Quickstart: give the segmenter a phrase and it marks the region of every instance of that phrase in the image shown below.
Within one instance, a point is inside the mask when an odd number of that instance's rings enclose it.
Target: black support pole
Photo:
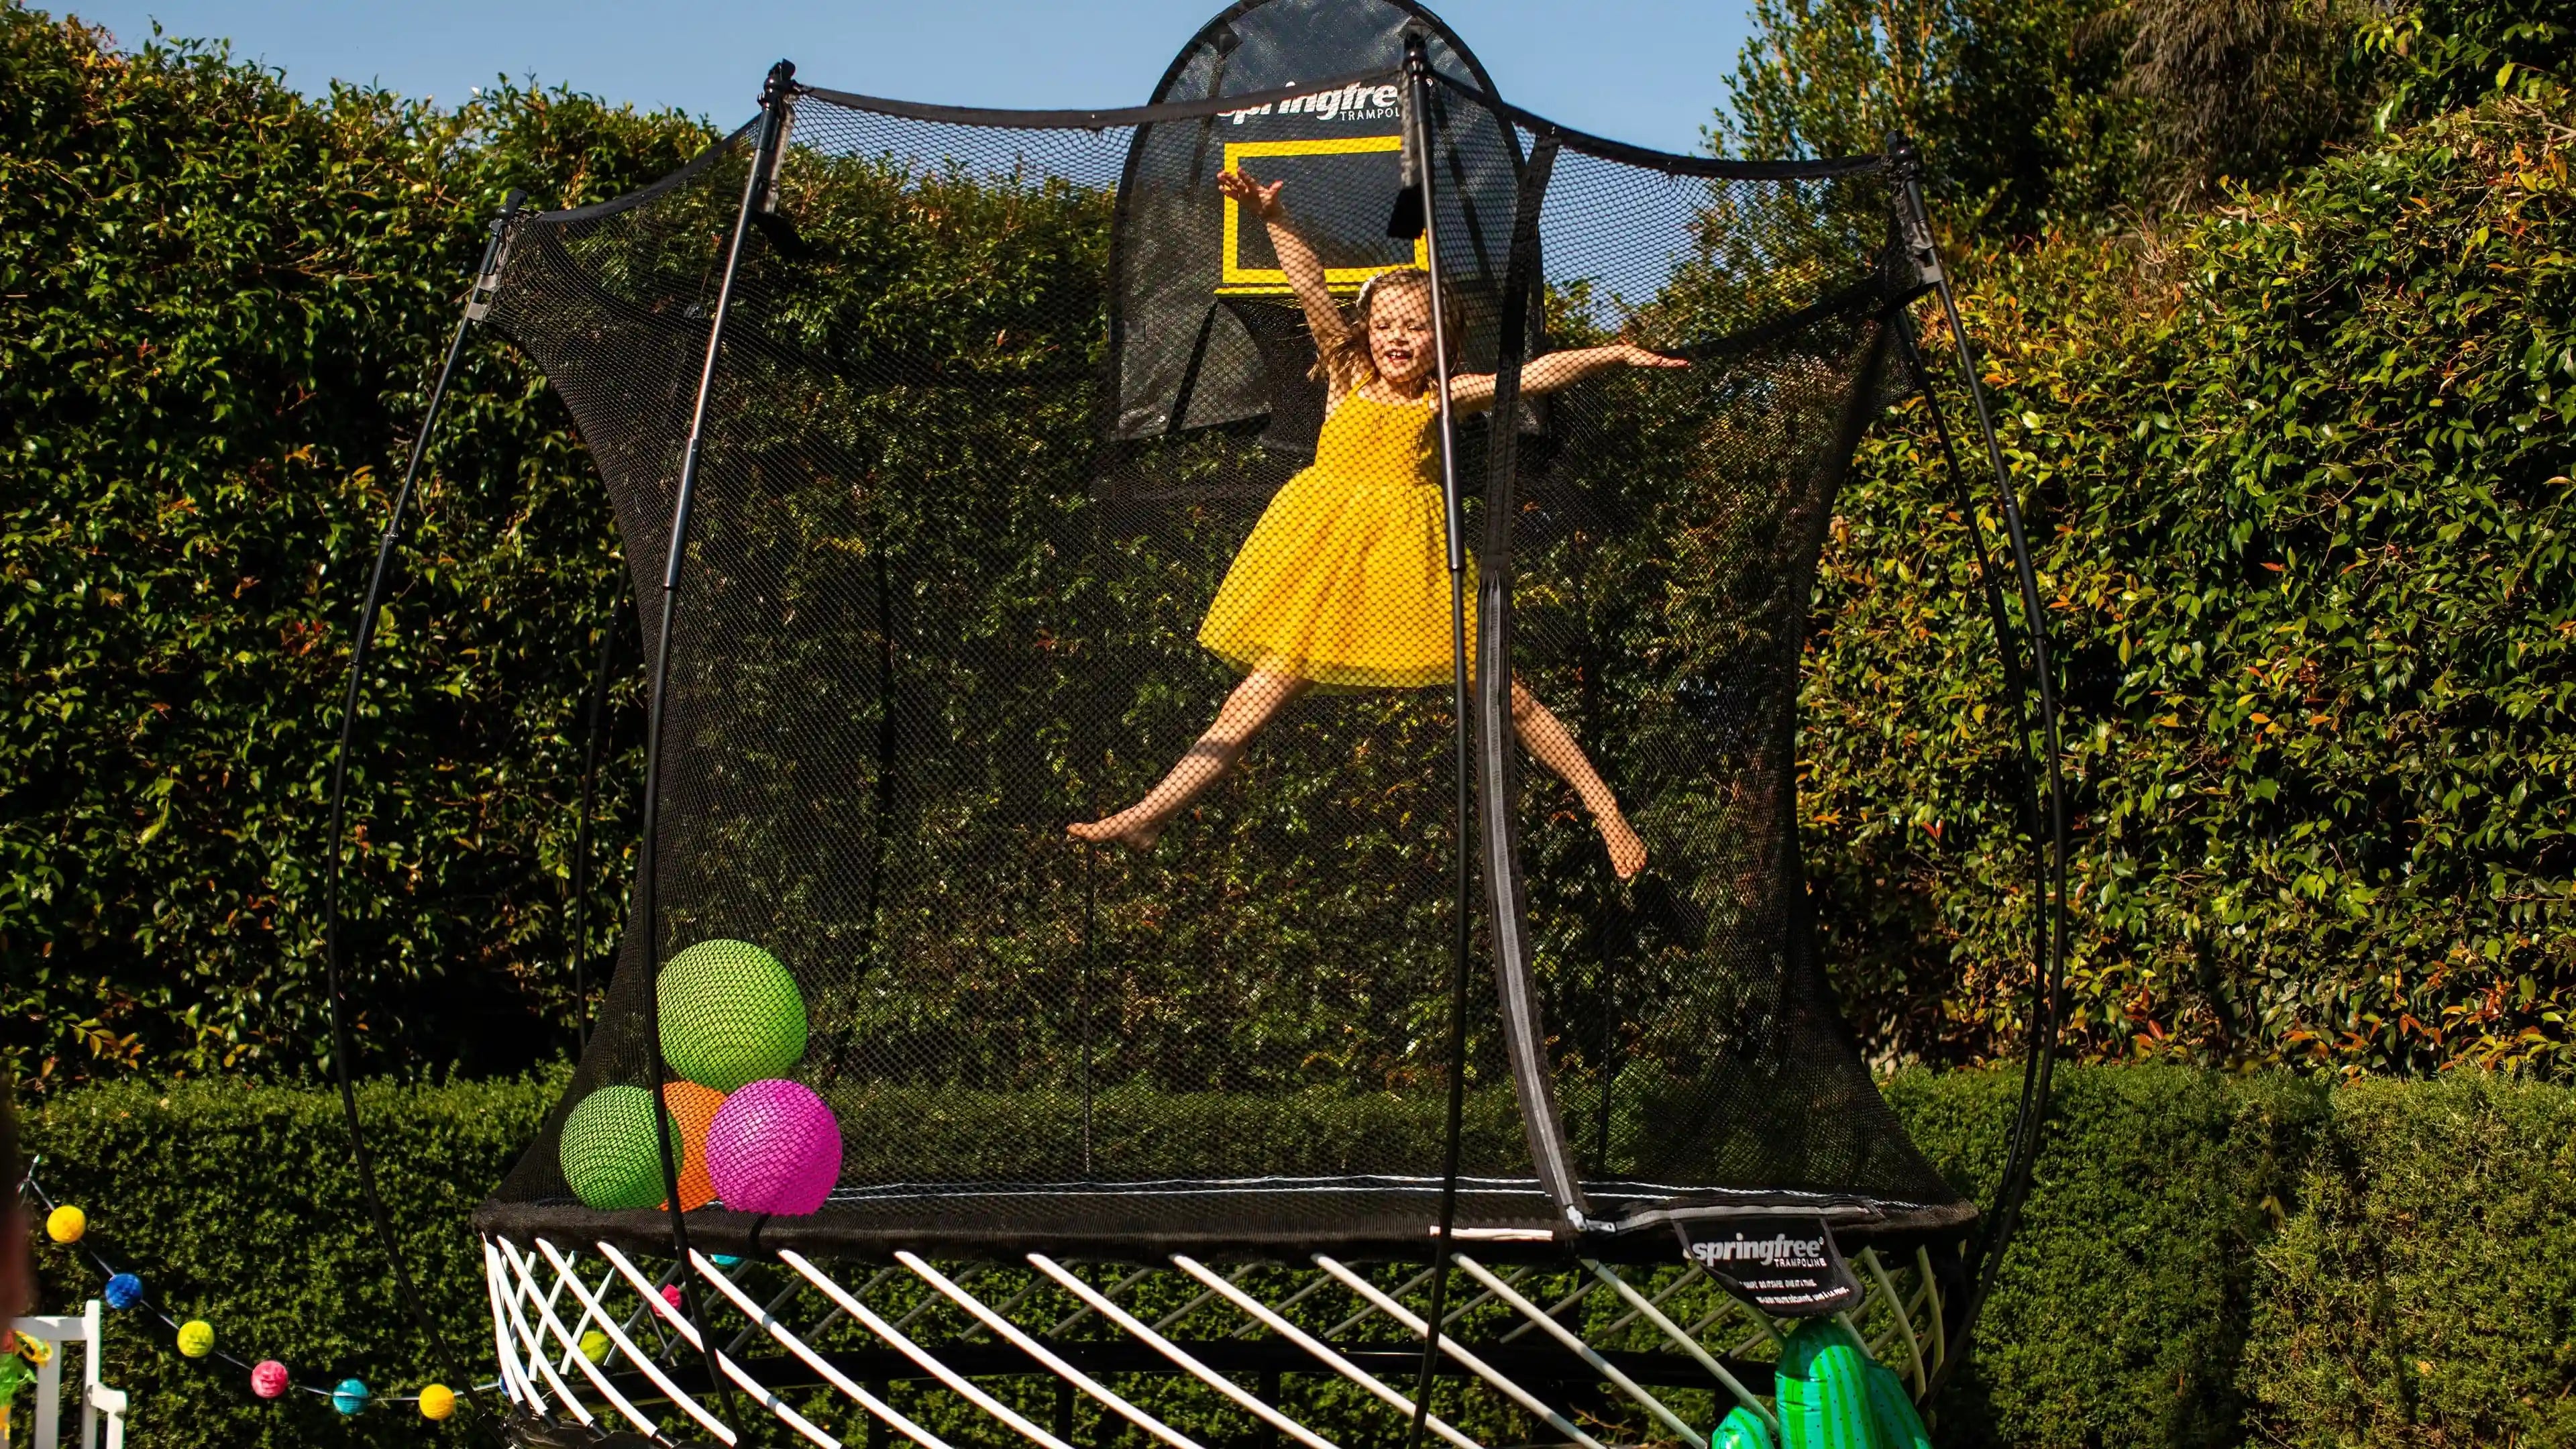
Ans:
[[[1939,300],[1958,358],[1987,455],[2014,570],[2028,641],[2031,691],[2038,703],[2046,840],[2044,926],[2032,995],[2031,1036],[2004,1178],[1999,1185],[1993,1219],[1981,1246],[1969,1293],[1954,1325],[1944,1325],[1950,1344],[1930,1387],[1935,1392],[1964,1357],[1973,1328],[1998,1275],[2024,1203],[2045,1127],[2058,1042],[2068,930],[2068,835],[2058,703],[2049,655],[2045,614],[2023,520],[1969,337],[1950,280],[1933,244],[1918,160],[1910,144],[1900,141],[1890,147],[1902,189],[1900,221]],[[1946,452],[1947,428],[1936,419]],[[2028,736],[2017,707],[2016,728]]]
[[[1450,350],[1437,223],[1438,216],[1429,115],[1431,70],[1422,33],[1407,34],[1405,58],[1405,145],[1412,155],[1411,178],[1420,198],[1433,341],[1437,440],[1451,597],[1455,786],[1453,825],[1455,870],[1448,1034],[1449,1077],[1444,1132],[1443,1165],[1424,1346],[1418,1372],[1409,1443],[1422,1443],[1443,1328],[1461,1161],[1468,969],[1472,936],[1472,838],[1474,729],[1465,617],[1467,555],[1464,534],[1463,498],[1456,468],[1454,418],[1450,395]]]
[[[374,1230],[389,1261],[402,1302],[449,1378],[471,1394],[471,1380],[459,1374],[445,1337],[427,1317],[380,1194],[355,1097],[351,1059],[353,1044],[344,992],[343,945],[339,904],[349,760],[363,687],[364,668],[418,478],[452,378],[473,325],[484,316],[496,286],[506,235],[524,194],[513,189],[490,228],[465,307],[454,328],[388,514],[353,637],[350,667],[332,765],[324,869],[325,968],[333,1041],[333,1065],[361,1193]]]
[[[762,114],[736,220],[728,238],[709,333],[676,487],[649,680],[645,775],[638,868],[640,873],[637,916],[643,935],[642,967],[654,978],[642,993],[646,1009],[646,1038],[654,1054],[656,1137],[676,1264],[675,1277],[683,1296],[680,1311],[697,1330],[698,1344],[708,1377],[727,1418],[733,1417],[732,1402],[698,1286],[678,1184],[678,1163],[669,1114],[660,1107],[665,1064],[660,1054],[658,973],[662,957],[658,909],[658,866],[662,749],[667,711],[669,658],[694,496],[705,444],[707,419],[746,234],[770,186],[789,102],[796,91],[793,64],[782,59],[771,68],[760,96]]]

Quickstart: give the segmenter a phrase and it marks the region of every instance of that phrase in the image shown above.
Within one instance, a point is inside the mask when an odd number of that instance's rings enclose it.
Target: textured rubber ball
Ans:
[[[706,1152],[713,1183],[725,1206],[731,1211],[784,1215],[807,1215],[821,1208],[838,1179],[844,1148],[835,1116],[817,1094],[801,1084],[781,1079],[751,1083],[730,1094],[709,1127]]]
[[[433,1421],[444,1421],[454,1413],[457,1401],[454,1392],[443,1384],[433,1383],[422,1387],[417,1399],[417,1406],[423,1418]]]
[[[568,1186],[585,1205],[598,1210],[650,1208],[664,1201],[660,1146],[656,1134],[653,1094],[641,1086],[611,1085],[598,1088],[582,1099],[565,1120],[558,1144],[558,1161]],[[676,1149],[680,1139],[675,1125],[673,1141]]]
[[[202,1320],[188,1320],[177,1329],[176,1346],[183,1356],[193,1359],[205,1357],[213,1351],[215,1335],[211,1325]]]
[[[118,1272],[109,1278],[102,1295],[107,1305],[116,1310],[130,1309],[143,1299],[143,1285],[138,1276],[129,1272]]]
[[[681,1211],[693,1211],[713,1200],[716,1195],[706,1164],[706,1134],[715,1114],[725,1100],[725,1094],[689,1081],[669,1081],[662,1086],[663,1101],[679,1131],[674,1145],[679,1154],[678,1181]],[[667,1208],[667,1199],[660,1199],[656,1204]],[[657,1145],[655,1167],[658,1175],[659,1165]]]
[[[252,1391],[260,1398],[273,1400],[284,1394],[291,1383],[289,1372],[284,1364],[273,1359],[262,1361],[251,1369],[250,1380]]]
[[[801,1060],[807,1042],[807,1012],[793,977],[777,959],[752,943],[716,938],[695,944],[671,959],[657,977],[660,1043],[664,1057],[680,1077],[727,1094],[752,1081],[783,1076]]]
[[[336,1412],[344,1416],[353,1416],[363,1411],[370,1401],[370,1392],[364,1382],[355,1378],[345,1378],[335,1387],[330,1396],[332,1405]]]
[[[79,1242],[85,1234],[87,1222],[85,1212],[77,1206],[66,1204],[54,1208],[45,1219],[45,1227],[48,1238],[56,1244],[69,1245]]]

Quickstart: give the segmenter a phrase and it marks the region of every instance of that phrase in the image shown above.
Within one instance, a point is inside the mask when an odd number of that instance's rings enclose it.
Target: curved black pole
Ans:
[[[498,282],[498,267],[508,229],[524,194],[513,189],[491,225],[464,311],[456,323],[393,499],[353,637],[351,662],[333,758],[324,861],[324,909],[326,986],[333,1038],[333,1065],[361,1193],[374,1230],[391,1265],[399,1295],[416,1328],[436,1354],[442,1371],[470,1396],[472,1380],[460,1375],[445,1339],[427,1317],[380,1194],[355,1097],[351,1061],[353,1047],[344,995],[339,900],[348,766],[367,655],[419,473],[449,385],[473,324],[484,316]]]
[[[1419,1367],[1409,1442],[1418,1447],[1424,1435],[1445,1313],[1462,1145],[1468,963],[1471,949],[1473,876],[1471,864],[1473,728],[1465,617],[1467,559],[1464,536],[1463,498],[1456,469],[1454,421],[1450,397],[1450,353],[1439,247],[1429,113],[1431,71],[1422,34],[1414,30],[1405,39],[1407,179],[1420,206],[1434,348],[1435,401],[1451,603],[1455,785],[1453,835],[1455,853],[1454,922],[1449,988],[1448,1077],[1441,1186],[1424,1345]]]
[[[607,702],[617,642],[625,620],[625,608],[615,606],[604,627],[587,708],[586,736],[578,805],[571,882],[570,930],[577,1052],[586,1055],[589,1028],[587,904],[590,890],[590,865],[598,758],[604,734]]]
[[[2045,864],[2046,920],[2038,981],[2034,981],[2031,1039],[2004,1178],[1998,1187],[1993,1224],[1980,1247],[1978,1268],[1931,1390],[1936,1391],[1963,1358],[1975,1323],[1996,1281],[2026,1197],[2045,1125],[2057,1050],[2068,930],[2068,842],[2059,718],[2045,619],[2023,520],[1977,366],[1976,355],[1947,274],[1934,247],[1920,182],[1921,170],[1910,143],[1891,147],[1902,187],[1903,223],[1925,274],[1936,291],[1956,349],[1990,465],[2022,606],[2041,736],[2048,853]],[[1946,451],[1949,438],[1936,410],[1936,425]]]
[[[665,1063],[660,1053],[658,871],[661,748],[667,711],[668,671],[680,579],[715,376],[736,284],[744,239],[771,181],[789,100],[796,91],[793,64],[783,59],[771,68],[760,95],[762,114],[755,152],[748,167],[736,223],[730,232],[676,488],[650,675],[636,917],[643,933],[642,965],[655,979],[642,993],[646,1008],[646,1039],[654,1054],[656,1138],[684,1313],[697,1326],[703,1365],[729,1420],[733,1415],[731,1394],[719,1365],[710,1318],[703,1311],[678,1184],[678,1164],[668,1111],[659,1110]]]

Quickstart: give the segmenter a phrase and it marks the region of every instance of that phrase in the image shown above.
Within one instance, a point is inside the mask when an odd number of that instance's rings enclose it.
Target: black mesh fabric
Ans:
[[[1378,282],[1360,319],[1356,275],[1328,274],[1324,306],[1290,289],[1120,310],[1121,267],[1218,248],[1224,213],[1281,250],[1256,202],[1172,205],[1204,106],[1072,117],[940,111],[812,90],[796,96],[775,207],[747,236],[714,386],[670,640],[655,921],[631,920],[599,1024],[563,1103],[482,1214],[489,1229],[667,1240],[648,1104],[658,1086],[685,1143],[693,1241],[722,1250],[1423,1250],[1440,1192],[1454,871],[1463,851],[1477,874],[1460,1224],[1616,1257],[1669,1255],[1668,1213],[1802,1206],[1866,1235],[1954,1231],[1972,1215],[1902,1137],[1837,1016],[1812,949],[1795,836],[1794,710],[1810,580],[1842,465],[1890,387],[1886,329],[1910,282],[1886,271],[1893,187],[1876,161],[1768,169],[1638,153],[1553,129],[1453,79],[1433,91],[1434,235],[1451,316],[1476,642],[1490,660],[1482,818],[1456,830],[1449,577],[1420,279]],[[514,225],[492,316],[566,398],[611,490],[639,596],[658,599],[691,406],[753,139],[747,130],[644,194]],[[1396,170],[1245,160],[1256,182],[1280,181],[1286,237],[1390,213]],[[1199,388],[1228,407],[1136,424],[1132,359],[1189,354],[1193,338],[1138,334],[1244,309],[1243,348],[1201,358]],[[1392,348],[1311,377],[1318,336],[1384,322]],[[1624,815],[1644,847],[1645,871],[1620,880],[1604,821]],[[1068,827],[1105,820],[1127,839],[1083,840]]]

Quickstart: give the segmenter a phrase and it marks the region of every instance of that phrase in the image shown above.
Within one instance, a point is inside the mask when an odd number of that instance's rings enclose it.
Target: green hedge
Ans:
[[[2080,930],[2073,993],[2083,1052],[2423,1071],[2464,1061],[2554,1074],[2576,1045],[2576,899],[2570,893],[2575,731],[2576,209],[2564,96],[2537,81],[2478,109],[2445,113],[2147,237],[2061,236],[1959,259],[2016,479],[2037,527],[2072,741]],[[203,47],[102,52],[95,32],[0,6],[0,232],[30,241],[0,256],[0,626],[0,1019],[33,1095],[91,1075],[229,1072],[292,1077],[320,1064],[319,811],[356,591],[481,222],[511,184],[552,205],[602,198],[667,170],[705,140],[701,124],[506,87],[453,112],[357,89],[314,102]],[[391,607],[356,764],[350,913],[363,1062],[506,1075],[559,1055],[569,1034],[565,887],[585,676],[621,588],[615,538],[580,438],[526,361],[483,340],[433,457],[411,573]],[[2017,1040],[2032,904],[1966,529],[1917,406],[1907,405],[1868,438],[1830,531],[1807,666],[1801,801],[1828,954],[1863,1041],[1885,1060],[1988,1060]],[[629,838],[631,757],[608,770],[607,841]],[[591,915],[605,946],[624,869],[609,859]]]
[[[2219,1446],[2253,1442],[2355,1446],[2571,1443],[2576,1421],[2576,1091],[2483,1078],[2328,1087],[2314,1080],[2145,1066],[2068,1069],[2026,1221],[1971,1365],[1940,1412],[1944,1446]],[[335,1101],[328,1092],[126,1083],[65,1092],[33,1109],[28,1134],[47,1188],[91,1211],[95,1245],[141,1273],[159,1302],[215,1323],[228,1349],[349,1373],[396,1393],[443,1372],[409,1328],[357,1203]],[[467,1214],[531,1134],[557,1085],[536,1080],[424,1090],[371,1085],[363,1097],[423,1296],[467,1374],[485,1373],[491,1346]],[[141,1318],[114,1319],[109,1380],[136,1392],[136,1442],[165,1447],[417,1443],[440,1433],[391,1408],[344,1422],[307,1394],[267,1407],[250,1400],[238,1370],[182,1361]],[[1990,1187],[2017,1082],[2009,1073],[1911,1073],[1895,1078],[1889,1097],[1924,1148],[1968,1191]],[[98,1280],[61,1248],[38,1248],[48,1305],[96,1294]]]
[[[319,957],[322,808],[353,622],[387,504],[488,219],[515,185],[544,207],[603,200],[675,167],[705,143],[702,125],[503,84],[454,111],[361,88],[307,100],[270,73],[193,42],[109,52],[97,33],[8,2],[0,15],[0,345],[0,960],[5,1049],[32,1090],[102,1072],[308,1071],[327,1039]],[[563,409],[531,367],[484,337],[471,349],[419,495],[418,530],[370,672],[362,751],[353,758],[350,934],[364,1054],[505,1075],[559,1054],[570,1038],[563,912],[583,700],[598,637],[623,589],[606,498]],[[624,811],[623,768],[607,774],[612,821]],[[595,921],[615,921],[615,894],[604,881]]]
[[[2029,516],[2065,703],[2076,911],[2071,1014],[2087,1053],[2423,1073],[2461,1063],[2557,1073],[2576,1050],[2576,854],[2576,267],[2576,154],[2562,96],[2450,114],[2319,166],[2285,189],[2142,240],[2063,239],[1962,264],[2011,473]],[[1996,801],[2009,735],[1987,709],[1993,647],[1967,533],[1922,407],[1911,403],[1864,443],[1818,581],[1821,632],[1810,649],[1802,806],[1844,1002],[1894,1050],[1933,1059],[1985,1053],[2013,1030],[2032,920],[2019,824]]]

